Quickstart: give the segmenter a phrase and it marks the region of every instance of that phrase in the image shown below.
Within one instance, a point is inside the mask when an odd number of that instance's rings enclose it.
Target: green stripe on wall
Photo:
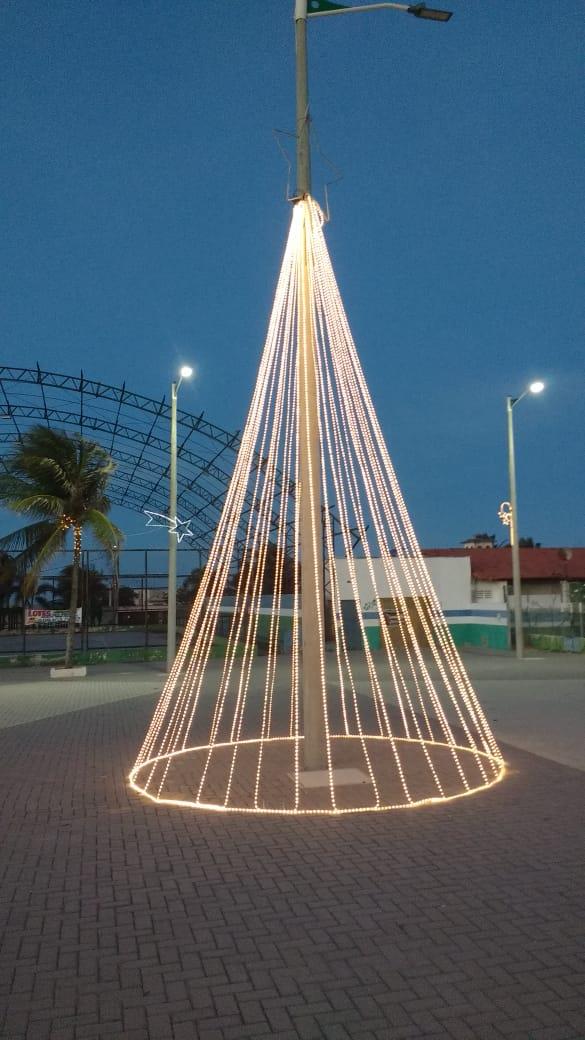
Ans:
[[[508,628],[504,625],[476,624],[462,624],[449,624],[448,626],[456,646],[461,647],[466,646],[478,646],[492,649],[505,650],[509,649],[508,636]]]

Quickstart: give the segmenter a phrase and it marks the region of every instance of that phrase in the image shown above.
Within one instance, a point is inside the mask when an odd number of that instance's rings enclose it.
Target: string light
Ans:
[[[503,525],[507,526],[511,525],[512,517],[512,507],[510,502],[505,501],[500,504],[498,515]]]
[[[234,470],[208,560],[180,646],[130,777],[131,787],[155,802],[219,811],[330,814],[432,805],[488,788],[503,778],[506,767],[449,631],[410,520],[357,355],[325,243],[322,212],[308,196],[295,204],[256,383]],[[300,501],[308,500],[317,596],[315,620],[319,651],[316,681],[323,721],[326,786],[314,789],[301,787],[304,735],[300,695],[303,663],[301,641],[302,574]],[[315,473],[310,455],[301,464],[300,443],[309,436],[309,419],[302,405],[312,380],[316,389],[320,474]],[[360,574],[366,573],[381,637],[380,652],[371,650],[361,604]],[[318,569],[322,539],[326,557],[334,651],[328,667],[325,649],[324,577]],[[350,650],[343,617],[346,589],[354,602],[361,650]],[[336,783],[336,766],[349,763],[363,771],[364,783],[347,790]],[[222,618],[226,633],[223,661],[211,661],[214,642]],[[335,549],[332,510],[336,510],[343,549],[343,573]],[[391,594],[397,622],[391,630],[386,623],[382,599]],[[284,582],[292,568],[291,608],[284,608]],[[356,555],[351,530],[359,533],[360,559]],[[282,653],[286,619],[290,646]],[[189,522],[175,521],[178,540],[188,533],[177,530]],[[225,598],[228,587],[234,593],[228,609]],[[150,517],[174,523],[160,513]],[[270,588],[270,606],[262,596]]]
[[[166,528],[168,532],[176,535],[179,545],[184,537],[193,537],[193,531],[189,528],[190,520],[183,521],[179,520],[176,516],[172,518],[160,513],[148,510],[143,510],[144,514],[149,518],[145,526],[149,526]],[[162,521],[159,524],[158,520]]]

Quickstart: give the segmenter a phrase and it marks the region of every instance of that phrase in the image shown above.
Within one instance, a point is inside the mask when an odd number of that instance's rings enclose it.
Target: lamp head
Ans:
[[[542,392],[545,388],[545,383],[539,380],[537,380],[532,382],[529,386],[529,391],[533,394],[538,394]]]
[[[408,12],[421,19],[445,22],[449,21],[452,16],[452,12],[437,9],[427,8],[424,3],[417,3],[409,6],[407,9]]]
[[[188,379],[193,375],[193,371],[192,367],[186,365],[181,367],[180,371],[180,375],[182,379]]]

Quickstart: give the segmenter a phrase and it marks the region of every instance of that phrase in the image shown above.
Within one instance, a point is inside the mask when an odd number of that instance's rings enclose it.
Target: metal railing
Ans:
[[[527,646],[543,650],[567,652],[585,652],[585,608],[583,603],[574,603],[562,608],[546,607],[523,609],[523,630]]]
[[[166,643],[168,574],[166,549],[123,548],[113,561],[100,549],[83,550],[78,603],[81,612],[74,643],[77,658],[114,659],[163,658]],[[0,663],[29,659],[58,658],[64,653],[70,594],[70,577],[71,553],[63,552],[53,559],[50,571],[43,575],[35,595],[22,602],[16,582],[0,596]],[[205,565],[205,557],[201,550],[177,547],[177,638],[181,636],[194,596],[193,573]]]

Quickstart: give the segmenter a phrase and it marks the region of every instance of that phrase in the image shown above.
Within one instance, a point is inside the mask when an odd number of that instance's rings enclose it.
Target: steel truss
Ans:
[[[77,431],[102,445],[118,464],[108,489],[112,503],[142,514],[146,508],[166,514],[168,502],[170,402],[164,395],[159,401],[128,390],[125,381],[120,388],[86,377],[82,370],[78,376],[45,371],[37,364],[35,368],[0,367],[0,442],[0,464],[27,427],[41,423],[54,428],[76,427]],[[190,518],[194,537],[191,544],[196,549],[206,552],[216,527],[240,442],[240,431],[229,432],[208,420],[203,412],[197,415],[179,409],[177,415],[179,472],[177,510],[182,519]],[[243,519],[255,505],[249,494]],[[341,534],[340,521],[333,516],[335,534]],[[285,493],[294,495],[295,489],[291,483]],[[279,494],[284,492],[277,476]]]

